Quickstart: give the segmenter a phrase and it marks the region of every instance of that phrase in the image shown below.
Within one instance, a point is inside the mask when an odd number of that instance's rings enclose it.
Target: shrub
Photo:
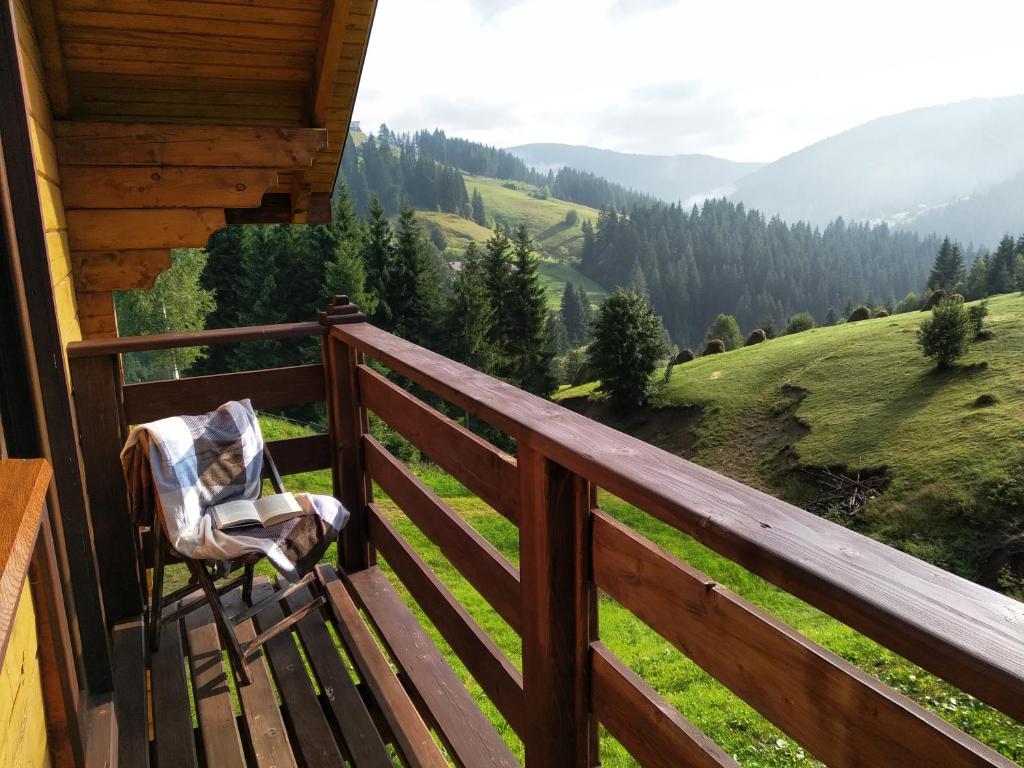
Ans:
[[[910,291],[900,302],[897,303],[894,312],[896,314],[901,314],[916,311],[921,307],[921,301],[915,292]]]
[[[579,220],[579,213],[574,209],[570,209],[566,214],[564,221],[567,226],[572,227],[576,226]]]
[[[972,328],[968,313],[961,301],[945,300],[933,307],[931,316],[923,320],[917,334],[918,343],[926,357],[935,359],[939,368],[949,368],[968,351]]]
[[[865,306],[857,306],[850,314],[848,318],[848,322],[858,322],[864,320],[870,319],[871,313],[869,309]]]
[[[643,404],[649,396],[651,377],[667,350],[665,330],[660,320],[652,311],[647,299],[640,294],[619,288],[608,297],[601,306],[592,327],[593,340],[588,350],[588,361],[601,381],[599,390],[608,393],[613,408],[623,408]]]
[[[977,397],[973,404],[974,407],[979,408],[990,407],[996,405],[999,401],[997,397],[989,393],[985,393]]]
[[[984,321],[988,314],[988,304],[986,300],[972,306],[967,309],[973,339],[979,339],[982,335],[984,328]]]
[[[692,349],[686,348],[678,352],[673,361],[676,365],[692,361],[696,356]]]
[[[726,345],[721,339],[714,339],[708,341],[702,353],[702,356],[724,353],[726,350]]]
[[[921,311],[928,311],[946,300],[947,296],[946,292],[941,289],[932,292],[926,299]]]
[[[872,318],[880,318],[889,317],[890,315],[889,311],[883,307],[879,307],[872,311]]]
[[[808,312],[802,312],[791,317],[787,323],[784,334],[789,335],[809,330],[815,327],[815,322],[813,316]]]
[[[720,340],[724,343],[726,349],[731,350],[739,348],[742,343],[742,338],[738,324],[734,316],[726,314],[719,314],[705,336],[705,341]]]
[[[767,340],[765,331],[759,328],[752,331],[747,338],[745,342],[745,346],[751,346],[763,343]]]

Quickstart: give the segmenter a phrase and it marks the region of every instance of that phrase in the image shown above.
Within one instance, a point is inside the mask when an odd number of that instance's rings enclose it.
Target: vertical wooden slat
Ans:
[[[108,619],[111,623],[139,615],[143,607],[134,530],[130,517],[119,455],[124,437],[124,426],[120,403],[121,379],[119,360],[117,354],[90,358],[75,358],[70,361],[76,411],[101,584]]]
[[[374,560],[368,536],[367,505],[372,499],[372,492],[367,479],[363,454],[362,435],[368,432],[367,415],[360,401],[357,373],[362,355],[347,345],[329,336],[326,340],[328,363],[325,367],[325,374],[328,378],[328,395],[336,425],[333,434],[333,471],[340,500],[352,515],[342,533],[339,557],[342,567],[351,572],[367,568]]]
[[[517,455],[521,509],[520,540],[520,565],[523,606],[523,668],[525,707],[531,714],[524,739],[527,768],[590,768],[596,761],[589,703],[589,661],[586,655],[593,629],[591,589],[587,585],[587,532],[591,493],[587,483],[521,441]]]

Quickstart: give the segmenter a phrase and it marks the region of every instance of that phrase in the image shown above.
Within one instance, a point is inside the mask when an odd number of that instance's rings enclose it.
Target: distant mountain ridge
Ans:
[[[778,214],[788,221],[804,220],[820,225],[840,215],[848,219],[904,221],[910,229],[916,216],[921,215],[921,223],[939,224],[941,214],[923,215],[924,211],[941,208],[966,198],[982,194],[1024,172],[1024,95],[992,99],[978,99],[918,109],[876,119],[795,152],[737,180],[737,188],[730,198],[770,215]],[[1024,205],[1020,216],[1013,230],[1024,224]],[[949,234],[963,238],[966,233],[953,230]]]
[[[681,202],[687,205],[705,197],[722,197],[729,194],[737,180],[761,168],[763,164],[736,162],[702,154],[676,155],[658,155],[632,154],[584,146],[553,143],[536,143],[507,148],[508,151],[539,171],[555,170],[566,166],[590,172],[627,187],[655,196],[667,202]]]

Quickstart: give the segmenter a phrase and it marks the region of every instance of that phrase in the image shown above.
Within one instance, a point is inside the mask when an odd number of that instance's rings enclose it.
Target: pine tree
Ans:
[[[483,372],[492,372],[496,363],[496,354],[490,338],[490,334],[494,311],[490,303],[482,260],[477,245],[471,242],[463,255],[462,268],[456,277],[444,319],[444,348],[448,355],[461,362]]]
[[[826,314],[825,326],[834,326],[838,321],[838,316],[834,308],[830,307]]]
[[[371,203],[368,231],[362,259],[366,272],[366,292],[375,304],[375,310],[369,315],[372,321],[386,330],[394,330],[394,314],[388,300],[389,273],[392,269],[395,258],[392,228],[387,219],[382,204],[375,197]]]
[[[572,283],[567,282],[564,287],[560,309],[562,322],[565,328],[568,343],[573,346],[580,346],[585,343],[587,333],[585,311],[580,302],[579,292]]]
[[[1016,285],[1015,277],[1016,259],[1016,244],[1013,238],[1009,236],[1005,236],[994,253],[989,257],[987,281],[987,295],[994,295],[1013,291]]]
[[[496,352],[503,360],[507,355],[511,320],[509,310],[511,298],[511,279],[512,275],[511,244],[504,232],[496,224],[493,234],[486,243],[482,262],[485,284],[493,314],[489,338]]]
[[[472,220],[479,225],[485,227],[487,226],[486,214],[483,199],[477,188],[474,188],[472,198]]]
[[[246,228],[242,238],[242,258],[237,268],[238,276],[239,325],[277,324],[285,320],[285,310],[279,299],[279,287],[281,283],[279,270],[287,251],[288,228],[277,225]],[[283,362],[280,357],[281,345],[274,341],[258,341],[240,345],[234,349],[230,357],[230,370],[248,370],[275,367]]]
[[[946,237],[942,242],[930,275],[928,279],[927,287],[933,290],[945,290],[950,294],[964,279],[964,265],[960,246]],[[873,302],[868,301],[869,306],[874,306]]]
[[[647,399],[651,386],[651,377],[666,350],[664,327],[643,296],[620,288],[607,298],[600,308],[592,329],[592,340],[588,350],[588,362],[600,380],[599,390],[608,394],[613,407],[622,409],[642,405]]]
[[[395,332],[403,337],[423,346],[432,346],[437,340],[436,325],[439,313],[441,295],[440,288],[440,279],[435,266],[427,255],[421,229],[411,208],[405,207],[400,213],[394,250],[393,268],[388,272],[386,284],[385,295],[393,317]]]
[[[522,388],[532,393],[547,396],[555,386],[551,370],[551,358],[548,349],[547,306],[546,295],[540,281],[537,258],[533,252],[533,243],[524,224],[519,226],[513,242],[513,269],[510,280],[509,303],[508,307],[509,329],[506,349],[509,356],[509,372]]]

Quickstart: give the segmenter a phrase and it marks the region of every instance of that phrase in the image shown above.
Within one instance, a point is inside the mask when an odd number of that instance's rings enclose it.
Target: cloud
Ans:
[[[616,18],[622,18],[659,10],[667,8],[676,4],[680,0],[614,0],[610,7],[608,12],[611,17]]]
[[[423,98],[417,103],[396,113],[392,119],[393,126],[403,130],[427,129],[440,128],[451,134],[457,134],[461,131],[486,132],[502,129],[512,128],[522,123],[519,109],[512,103],[487,103],[474,99],[453,99],[443,95],[431,95]]]
[[[520,5],[524,4],[527,0],[469,0],[475,11],[485,20],[490,20],[496,17],[502,13]]]

